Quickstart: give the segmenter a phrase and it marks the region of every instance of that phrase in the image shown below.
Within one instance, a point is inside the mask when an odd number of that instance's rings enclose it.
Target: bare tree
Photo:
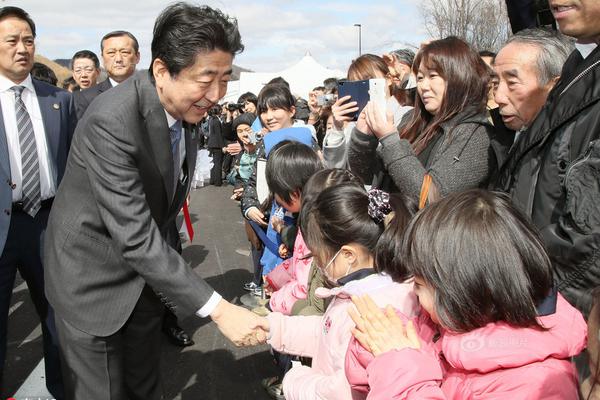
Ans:
[[[420,7],[427,31],[433,38],[443,38],[449,36],[456,36],[468,42],[478,50],[498,50],[508,37],[509,33],[509,24],[504,0],[424,0]]]

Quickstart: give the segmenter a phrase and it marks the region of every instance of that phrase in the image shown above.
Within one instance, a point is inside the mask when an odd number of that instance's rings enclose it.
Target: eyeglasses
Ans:
[[[77,68],[73,70],[73,73],[76,75],[80,75],[84,73],[84,72],[89,74],[93,73],[96,69],[93,67],[85,67],[81,68]]]

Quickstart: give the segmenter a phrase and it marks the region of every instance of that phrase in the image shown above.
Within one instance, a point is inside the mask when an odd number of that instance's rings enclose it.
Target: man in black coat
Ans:
[[[550,0],[550,6],[561,32],[577,39],[576,49],[566,61],[559,80],[549,95],[546,103],[531,125],[522,134],[500,174],[498,188],[509,192],[514,203],[529,216],[540,231],[553,265],[555,278],[559,291],[575,306],[587,315],[591,305],[591,290],[600,285],[600,139],[600,58],[600,3],[596,0],[570,0],[567,4],[560,0]]]

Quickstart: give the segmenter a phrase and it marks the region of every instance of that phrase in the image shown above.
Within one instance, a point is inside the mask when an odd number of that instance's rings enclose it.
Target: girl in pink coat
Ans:
[[[523,215],[512,207],[508,198],[491,192],[473,190],[448,196],[422,210],[409,225],[403,242],[401,254],[414,277],[414,287],[423,311],[422,315],[411,321],[402,311],[388,307],[384,313],[369,298],[354,299],[360,314],[352,314],[357,326],[353,333],[356,339],[350,344],[346,362],[346,374],[353,388],[353,399],[539,399],[574,400],[578,398],[577,374],[570,359],[582,351],[586,343],[586,325],[582,315],[553,288],[551,265],[540,238]]]
[[[297,365],[288,371],[283,380],[283,390],[286,400],[307,399],[350,399],[351,389],[344,372],[344,361],[350,340],[353,323],[346,310],[351,306],[351,296],[369,294],[381,306],[391,303],[405,315],[414,316],[419,306],[410,283],[402,283],[408,276],[401,263],[397,262],[395,249],[396,239],[409,221],[411,213],[402,200],[394,197],[390,203],[388,194],[377,191],[368,194],[361,185],[355,183],[333,186],[324,190],[309,204],[304,203],[300,218],[300,228],[317,264],[330,284],[328,288],[317,289],[317,295],[331,298],[331,302],[323,316],[286,316],[280,313],[271,313],[263,323],[263,327],[269,331],[268,343],[277,351],[312,358],[312,367]],[[391,221],[384,230],[384,219],[393,209],[394,213],[388,217]]]
[[[270,311],[279,312],[288,316],[297,300],[307,299],[308,278],[313,258],[305,243],[301,230],[299,228],[294,245],[293,256],[275,267],[266,277],[266,285],[265,289],[271,292],[269,303]],[[303,187],[301,196],[299,196],[300,201],[296,202],[294,212],[299,212],[303,203],[309,203],[328,187],[343,183],[352,183],[359,184],[359,179],[349,171],[344,169],[324,169],[313,174]]]

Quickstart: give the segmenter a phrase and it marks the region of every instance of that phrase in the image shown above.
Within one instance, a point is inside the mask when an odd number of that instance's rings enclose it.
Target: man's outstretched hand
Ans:
[[[262,318],[248,310],[244,308],[230,303],[223,299],[221,300],[211,315],[211,317],[218,327],[221,332],[232,342],[237,346],[252,346],[267,342],[266,341],[269,329],[268,321],[264,318]]]

